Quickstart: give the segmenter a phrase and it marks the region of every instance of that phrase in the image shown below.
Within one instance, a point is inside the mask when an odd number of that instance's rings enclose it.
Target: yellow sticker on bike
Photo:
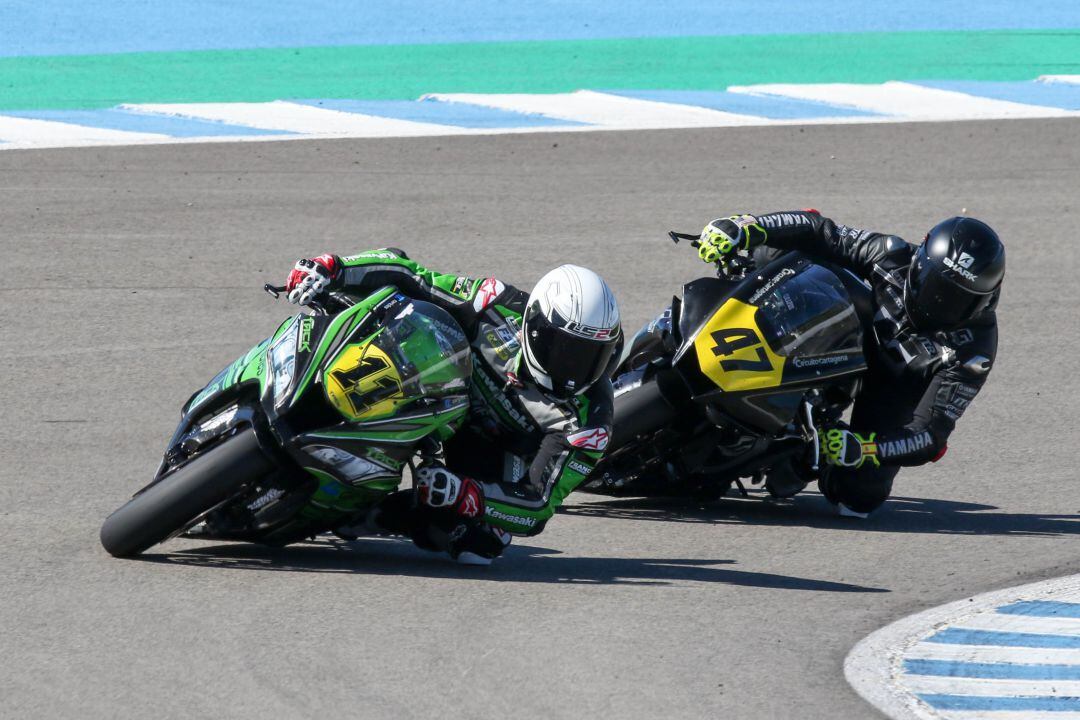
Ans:
[[[347,346],[338,356],[324,374],[324,384],[327,396],[333,406],[348,419],[354,421],[379,418],[393,413],[403,398],[400,375],[390,357],[380,348],[369,342]]]
[[[726,301],[713,315],[699,333],[694,343],[699,364],[702,372],[724,391],[733,392],[776,387],[781,384],[785,359],[773,352],[763,337],[755,318],[758,308],[733,298]]]

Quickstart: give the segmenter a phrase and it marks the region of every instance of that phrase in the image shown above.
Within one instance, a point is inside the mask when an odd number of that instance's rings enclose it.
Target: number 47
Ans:
[[[721,369],[727,372],[737,371],[766,372],[772,371],[773,367],[767,356],[761,339],[753,329],[745,328],[725,328],[711,333],[711,337],[716,344],[712,349],[713,354],[718,357],[724,357],[732,355],[740,350],[756,347],[757,351],[757,360],[749,359],[733,359],[720,361]]]

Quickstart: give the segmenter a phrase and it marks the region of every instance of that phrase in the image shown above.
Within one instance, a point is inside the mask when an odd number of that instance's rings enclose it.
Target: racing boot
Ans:
[[[352,541],[364,536],[410,536],[411,530],[415,523],[414,493],[411,489],[394,491],[368,510],[362,521],[353,525],[344,525],[334,529],[333,534],[344,540]]]
[[[838,514],[843,517],[847,517],[865,519],[869,517],[869,513],[859,512],[851,509],[841,502],[837,504]]]
[[[419,524],[412,531],[412,539],[420,548],[446,552],[460,564],[487,565],[509,545],[512,536],[483,522],[485,506],[481,485],[471,478],[460,478],[441,465],[428,465],[417,469],[415,477],[415,490]]]
[[[803,490],[807,485],[807,481],[798,470],[793,461],[786,461],[769,468],[766,473],[764,485],[770,496],[776,499],[790,498]]]

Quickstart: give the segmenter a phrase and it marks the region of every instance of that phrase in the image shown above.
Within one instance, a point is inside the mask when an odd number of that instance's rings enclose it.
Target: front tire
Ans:
[[[272,461],[263,453],[253,430],[247,429],[217,445],[134,497],[107,518],[100,531],[100,540],[105,550],[115,557],[132,557],[163,541],[184,528],[208,511],[232,497],[246,485],[262,477],[274,468]]]

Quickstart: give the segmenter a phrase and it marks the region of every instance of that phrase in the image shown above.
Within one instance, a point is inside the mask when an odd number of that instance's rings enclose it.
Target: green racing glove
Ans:
[[[764,243],[767,238],[767,232],[753,215],[743,214],[714,220],[704,227],[700,237],[698,252],[701,259],[708,263],[722,262],[739,249],[748,250]]]

